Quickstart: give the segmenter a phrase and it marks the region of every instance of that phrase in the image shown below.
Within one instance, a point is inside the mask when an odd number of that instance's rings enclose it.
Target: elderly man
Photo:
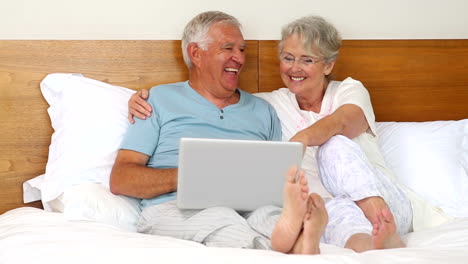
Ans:
[[[179,138],[184,137],[201,137],[262,140],[281,140],[281,126],[274,110],[268,103],[237,88],[239,75],[245,61],[245,44],[237,19],[222,12],[204,12],[192,19],[185,28],[182,39],[182,49],[185,62],[189,69],[189,81],[157,86],[151,89],[148,101],[153,107],[154,111],[151,117],[145,120],[136,120],[135,124],[129,128],[117,156],[110,178],[110,188],[113,193],[141,198],[143,211],[138,226],[140,232],[158,235],[165,235],[198,242],[211,246],[254,248],[269,248],[269,241],[265,236],[258,233],[250,226],[249,221],[232,209],[219,207],[202,210],[178,210],[174,199],[177,183],[177,167]]]

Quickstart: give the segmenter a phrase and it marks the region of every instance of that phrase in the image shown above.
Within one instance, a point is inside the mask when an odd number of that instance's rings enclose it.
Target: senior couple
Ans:
[[[410,232],[412,220],[411,204],[404,192],[392,180],[377,145],[375,119],[369,95],[365,87],[358,81],[348,78],[341,82],[332,80],[330,74],[336,61],[341,43],[339,32],[321,17],[311,16],[295,20],[283,28],[279,46],[280,74],[286,87],[270,93],[250,94],[238,89],[238,78],[245,61],[245,42],[237,19],[223,12],[211,11],[198,14],[185,27],[182,39],[182,49],[184,60],[189,70],[189,81],[157,86],[134,94],[129,101],[129,118],[132,123],[121,145],[110,177],[110,185],[112,193],[141,198],[143,211],[138,224],[138,232],[169,236],[198,242],[210,246],[270,249],[285,253],[304,254],[319,254],[319,242],[350,248],[358,252],[376,249],[404,247],[400,235]],[[231,208],[218,207],[201,210],[180,210],[176,205],[178,144],[181,137],[207,137],[237,139],[299,141],[305,146],[303,168],[291,168],[285,176],[284,207],[266,206],[242,216]],[[219,118],[219,112],[224,112],[224,119]],[[298,181],[295,176],[299,169]]]

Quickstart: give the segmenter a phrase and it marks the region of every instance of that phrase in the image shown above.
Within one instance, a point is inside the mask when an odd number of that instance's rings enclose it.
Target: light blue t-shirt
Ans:
[[[240,96],[239,103],[220,109],[210,102],[189,86],[188,81],[178,83],[156,86],[151,89],[148,101],[153,110],[151,117],[145,120],[135,119],[135,125],[130,125],[121,145],[121,149],[134,150],[150,156],[147,166],[155,168],[174,168],[178,167],[179,141],[181,137],[258,140],[281,141],[281,125],[273,107],[264,100],[238,89]],[[175,192],[142,201],[142,207],[160,203],[175,199]]]

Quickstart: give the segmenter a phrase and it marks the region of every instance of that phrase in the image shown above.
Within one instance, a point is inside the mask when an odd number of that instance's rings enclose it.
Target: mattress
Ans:
[[[410,233],[402,237],[407,244],[407,248],[368,251],[364,253],[356,253],[351,250],[329,245],[321,244],[322,254],[313,256],[309,255],[289,255],[271,251],[233,248],[210,248],[194,242],[167,237],[149,235],[132,232],[108,224],[85,221],[74,221],[66,220],[63,214],[45,211],[40,209],[28,207],[22,207],[10,211],[0,216],[0,263],[166,263],[191,263],[195,262],[214,263],[366,263],[468,263],[468,218],[458,218],[437,227]]]

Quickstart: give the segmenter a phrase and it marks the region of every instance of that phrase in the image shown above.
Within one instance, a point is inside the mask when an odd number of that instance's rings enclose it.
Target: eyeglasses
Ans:
[[[315,58],[308,56],[301,56],[300,58],[296,59],[293,55],[289,54],[280,54],[280,61],[285,64],[290,65],[294,64],[295,61],[298,60],[300,64],[305,66],[309,66],[313,64],[317,63],[324,60],[324,58]]]

